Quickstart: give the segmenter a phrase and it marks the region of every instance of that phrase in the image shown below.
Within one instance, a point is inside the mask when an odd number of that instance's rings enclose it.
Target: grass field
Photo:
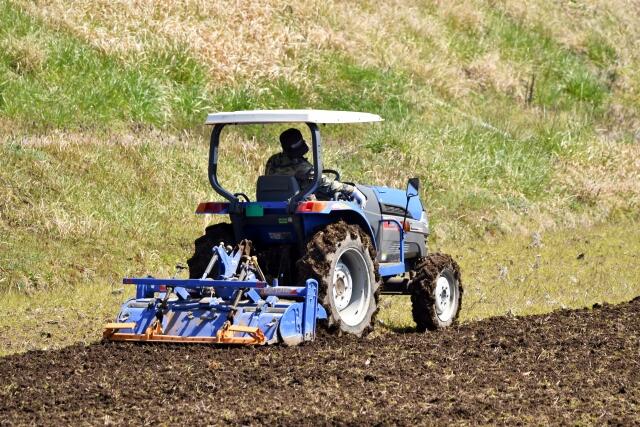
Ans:
[[[128,274],[170,274],[175,263],[187,259],[193,240],[213,218],[192,215],[197,202],[215,197],[206,180],[207,131],[201,124],[207,112],[256,108],[320,108],[371,111],[386,118],[381,125],[324,127],[325,162],[353,181],[403,187],[409,176],[420,176],[433,230],[430,243],[459,257],[466,285],[463,320],[510,312],[524,314],[626,299],[639,293],[637,224],[640,200],[640,60],[637,3],[625,0],[562,3],[502,1],[316,2],[294,5],[283,1],[239,2],[206,1],[138,2],[77,1],[72,9],[59,0],[20,1],[0,0],[0,292],[5,302],[0,308],[0,354],[97,338],[100,323],[114,314],[122,297],[118,280]],[[231,187],[250,191],[268,155],[277,150],[278,130],[254,126],[229,133],[223,149],[223,181]],[[409,326],[406,301],[388,302],[381,319],[391,328]],[[529,248],[533,233],[542,237],[542,247]]]
[[[464,298],[461,320],[465,322],[497,315],[519,315],[538,314],[560,309],[582,307],[604,302],[613,303],[627,301],[640,294],[640,232],[636,223],[625,222],[569,230],[553,231],[534,238],[524,235],[503,236],[498,239],[475,239],[458,246],[452,241],[438,249],[452,253],[463,268]],[[4,308],[0,313],[0,355],[41,348],[56,348],[78,342],[90,343],[100,339],[103,324],[112,320],[122,302],[133,295],[131,289],[124,289],[116,275],[117,266],[104,275],[96,274],[93,278],[76,279],[73,285],[64,285],[54,290],[4,293]],[[383,296],[375,335],[413,328],[409,297]],[[157,270],[183,258],[176,256]],[[121,261],[105,252],[117,265]],[[114,276],[110,281],[108,275]]]

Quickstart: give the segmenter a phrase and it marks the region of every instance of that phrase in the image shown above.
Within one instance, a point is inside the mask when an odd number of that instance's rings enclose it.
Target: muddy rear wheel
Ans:
[[[328,318],[326,324],[329,331],[337,333],[344,332],[360,336],[372,329],[378,305],[378,280],[375,250],[368,235],[360,227],[341,222],[330,224],[313,235],[306,247],[306,253],[297,264],[301,281],[312,277],[319,282],[319,302],[327,311]]]
[[[435,330],[450,326],[456,322],[461,306],[463,291],[459,266],[449,254],[433,253],[418,261],[414,270],[415,275],[410,284],[412,307],[412,314],[418,331]]]
[[[194,254],[187,262],[189,269],[189,278],[193,278],[200,279],[204,273],[209,262],[212,256],[213,247],[218,245],[222,242],[226,245],[235,245],[236,241],[232,225],[228,223],[219,223],[207,227],[204,235],[195,240],[194,245]],[[216,271],[212,271],[209,276],[215,276]]]

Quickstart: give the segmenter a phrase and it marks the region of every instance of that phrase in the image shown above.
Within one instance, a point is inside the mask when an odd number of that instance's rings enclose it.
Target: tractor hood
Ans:
[[[384,187],[370,187],[374,190],[380,204],[381,212],[388,215],[403,216],[407,204],[406,191]],[[408,207],[408,217],[419,221],[422,215],[423,207],[418,196],[410,199]]]

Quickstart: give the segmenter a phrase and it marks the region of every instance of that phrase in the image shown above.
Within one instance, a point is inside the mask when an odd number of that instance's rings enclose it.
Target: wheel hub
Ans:
[[[452,303],[455,296],[452,291],[452,287],[448,279],[441,275],[436,282],[435,296],[436,312],[441,321],[448,321],[452,317],[454,304]]]
[[[371,291],[372,283],[370,283],[370,271],[365,260],[364,254],[359,250],[355,248],[347,248],[340,256],[333,270],[331,289],[330,294],[332,298],[332,303],[337,313],[337,315],[344,325],[351,326],[357,326],[366,318],[370,304],[370,301],[373,296]]]
[[[334,279],[333,296],[336,307],[338,311],[344,310],[349,304],[351,300],[353,291],[353,280],[350,271],[346,265],[340,261],[336,265],[334,273]]]

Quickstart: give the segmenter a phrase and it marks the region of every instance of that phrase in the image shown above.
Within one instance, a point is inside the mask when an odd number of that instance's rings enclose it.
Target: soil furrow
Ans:
[[[546,424],[640,424],[640,298],[625,304],[527,317],[499,317],[429,333],[385,333],[376,337],[319,337],[315,342],[298,347],[216,348],[201,346],[102,344],[68,347],[62,350],[29,352],[0,359],[0,424],[175,424],[449,424],[508,424],[523,423]]]

